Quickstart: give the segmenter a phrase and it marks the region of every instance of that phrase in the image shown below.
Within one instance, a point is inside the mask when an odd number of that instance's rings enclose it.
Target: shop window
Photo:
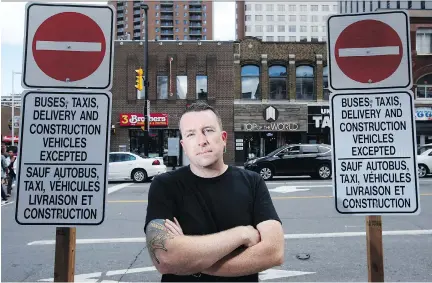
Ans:
[[[157,76],[157,98],[160,99],[168,99],[168,76]]]
[[[330,90],[329,92],[328,85],[328,66],[327,66],[323,68],[323,100],[329,100]]]
[[[417,98],[432,98],[432,74],[428,74],[418,79],[416,83],[417,85],[417,91],[416,89],[417,94]]]
[[[270,99],[287,99],[287,68],[284,66],[275,66],[277,65],[269,67],[269,71]]]
[[[177,99],[186,99],[187,95],[187,86],[188,88],[187,81],[187,76],[177,76]]]
[[[208,90],[207,76],[202,75],[198,75],[196,78],[196,98],[199,100],[207,100],[208,96],[208,93],[207,88]]]
[[[244,99],[261,99],[260,86],[260,81],[259,77],[260,71],[258,66],[252,65],[246,65],[242,67],[241,72],[241,88],[242,94],[241,98]]]
[[[302,65],[304,66],[298,66],[296,69],[296,99],[299,100],[315,100],[314,81],[314,68],[311,66]]]

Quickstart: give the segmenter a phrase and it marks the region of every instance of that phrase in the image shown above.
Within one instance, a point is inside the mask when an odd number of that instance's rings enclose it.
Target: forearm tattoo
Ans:
[[[156,219],[151,221],[147,226],[146,233],[146,240],[147,238],[146,245],[151,257],[159,264],[161,264],[155,253],[157,249],[162,249],[160,250],[168,251],[166,247],[166,240],[174,238],[174,236],[168,232],[167,228],[164,225],[164,220],[160,219]]]

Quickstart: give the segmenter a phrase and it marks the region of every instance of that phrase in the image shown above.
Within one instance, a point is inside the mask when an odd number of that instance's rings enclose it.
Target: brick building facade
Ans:
[[[413,79],[413,91],[415,95],[417,144],[421,145],[425,144],[432,143],[432,10],[409,10],[410,20],[410,35],[411,41],[413,69],[412,73]]]
[[[326,49],[326,43],[274,42],[266,42],[250,37],[235,43],[234,48],[234,99],[235,163],[241,165],[250,155],[262,156],[287,143],[330,143],[329,126],[320,122],[316,128],[315,123],[310,116],[318,111],[318,116],[322,113],[328,114],[327,68]]]
[[[163,156],[166,164],[172,165],[172,160],[166,158],[168,151],[168,138],[180,138],[178,126],[180,116],[188,104],[192,103],[199,99],[205,100],[219,111],[229,139],[233,139],[233,101],[234,97],[233,68],[233,42],[197,42],[177,41],[165,42],[149,42],[149,91],[148,98],[150,102],[151,115],[153,122],[150,123],[150,133],[149,156]],[[143,112],[144,101],[138,98],[137,91],[135,87],[136,69],[144,67],[144,43],[139,41],[116,41],[113,85],[112,134],[110,150],[115,151],[123,150],[142,153],[143,149],[144,133],[141,128],[142,124],[138,121]],[[232,142],[227,145],[226,162],[233,163],[234,143]],[[182,165],[189,164],[179,145],[177,164]]]

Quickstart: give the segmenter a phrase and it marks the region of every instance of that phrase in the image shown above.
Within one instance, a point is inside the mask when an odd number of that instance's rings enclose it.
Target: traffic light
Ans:
[[[137,72],[136,79],[136,83],[135,88],[141,91],[143,88],[143,72],[142,68],[135,70],[136,74]]]

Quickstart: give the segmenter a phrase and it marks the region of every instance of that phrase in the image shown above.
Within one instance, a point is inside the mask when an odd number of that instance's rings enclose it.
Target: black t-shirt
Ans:
[[[188,165],[178,169],[155,177],[152,182],[149,190],[146,220],[144,230],[150,221],[157,219],[169,219],[173,221],[173,217],[177,218],[185,235],[203,235],[215,233],[239,226],[251,225],[256,228],[259,223],[268,220],[276,220],[281,222],[275,209],[268,190],[264,181],[260,175],[254,172],[230,166],[222,175],[212,178],[203,178],[193,174]],[[162,277],[162,282],[173,281],[182,281],[193,282],[202,281],[206,282],[219,281],[229,281],[258,282],[258,274],[239,277],[220,277],[203,274],[199,275],[179,276],[165,273]]]

